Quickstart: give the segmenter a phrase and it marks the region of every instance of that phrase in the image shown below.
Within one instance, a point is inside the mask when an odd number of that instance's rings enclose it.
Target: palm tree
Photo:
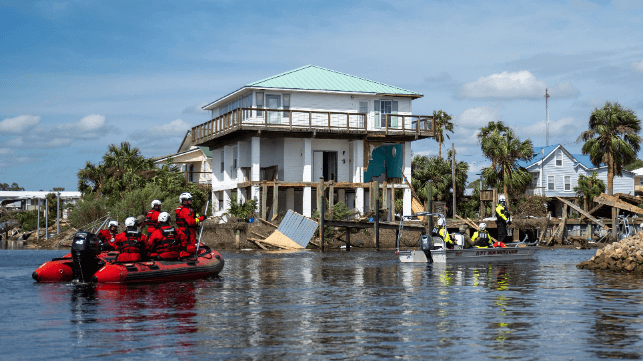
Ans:
[[[593,203],[593,198],[599,195],[605,191],[605,185],[603,181],[598,178],[597,172],[592,172],[592,176],[580,175],[578,179],[578,185],[573,189],[579,197],[583,197],[584,203],[584,210],[588,212],[588,206]]]
[[[492,168],[495,168],[495,161],[491,155],[484,153],[486,149],[493,149],[491,142],[494,140],[489,136],[495,132],[497,132],[501,134],[505,134],[510,128],[506,126],[503,122],[499,120],[498,122],[490,121],[486,127],[482,127],[477,135],[480,144],[483,152],[484,156],[492,160]]]
[[[85,167],[77,172],[78,179],[78,190],[84,194],[95,192],[100,196],[103,192],[103,182],[105,178],[105,172],[103,164],[97,166],[87,160]]]
[[[507,198],[507,204],[510,204],[509,200],[510,196],[509,188],[511,187],[513,191],[524,189],[531,181],[531,175],[523,168],[519,166],[517,162],[521,160],[530,160],[533,156],[533,146],[531,140],[521,142],[512,129],[502,125],[502,129],[498,127],[481,139],[481,147],[484,155],[492,161],[492,166],[483,170],[483,174],[487,183],[494,185],[502,184],[503,192]]]
[[[438,111],[434,111],[433,116],[435,120],[436,127],[435,128],[435,138],[439,145],[439,157],[442,158],[441,153],[441,148],[444,141],[444,136],[450,139],[449,135],[445,133],[445,131],[454,132],[454,125],[451,121],[452,117],[441,109]]]
[[[577,142],[581,140],[585,142],[582,148],[582,153],[589,156],[593,165],[598,167],[602,164],[607,165],[607,190],[609,195],[613,195],[613,179],[615,175],[621,176],[625,165],[629,164],[636,160],[636,156],[640,148],[641,137],[637,134],[641,131],[640,121],[631,109],[624,108],[618,103],[606,102],[602,109],[595,108],[589,118],[589,129],[585,131],[578,137]]]

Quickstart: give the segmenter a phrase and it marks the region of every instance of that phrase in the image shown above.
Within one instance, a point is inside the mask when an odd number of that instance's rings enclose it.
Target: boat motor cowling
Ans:
[[[421,250],[426,251],[431,250],[431,249],[433,245],[432,237],[431,236],[427,234],[423,234],[422,236],[421,234],[420,242]]]
[[[99,269],[99,260],[97,257],[100,253],[100,241],[96,235],[92,233],[82,231],[78,231],[74,236],[71,247],[72,251],[72,257],[74,261],[74,274],[75,278],[83,282],[91,281],[91,276]]]

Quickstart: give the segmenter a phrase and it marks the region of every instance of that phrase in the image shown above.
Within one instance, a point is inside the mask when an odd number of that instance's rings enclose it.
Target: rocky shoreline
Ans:
[[[643,231],[633,236],[628,237],[618,242],[608,244],[604,247],[597,250],[596,255],[589,260],[580,263],[576,266],[581,269],[598,270],[609,270],[615,272],[643,273]]]

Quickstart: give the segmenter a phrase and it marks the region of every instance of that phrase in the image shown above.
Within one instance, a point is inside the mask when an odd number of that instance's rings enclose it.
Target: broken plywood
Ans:
[[[267,238],[260,241],[266,244],[272,245],[284,249],[303,249],[307,246],[318,227],[317,223],[291,210],[289,210],[276,231],[275,231]]]

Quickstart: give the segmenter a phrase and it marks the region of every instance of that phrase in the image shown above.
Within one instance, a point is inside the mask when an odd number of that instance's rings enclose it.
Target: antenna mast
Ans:
[[[546,146],[549,146],[549,113],[548,98],[550,97],[548,94],[548,88],[546,88],[546,92],[545,96],[546,100]]]

